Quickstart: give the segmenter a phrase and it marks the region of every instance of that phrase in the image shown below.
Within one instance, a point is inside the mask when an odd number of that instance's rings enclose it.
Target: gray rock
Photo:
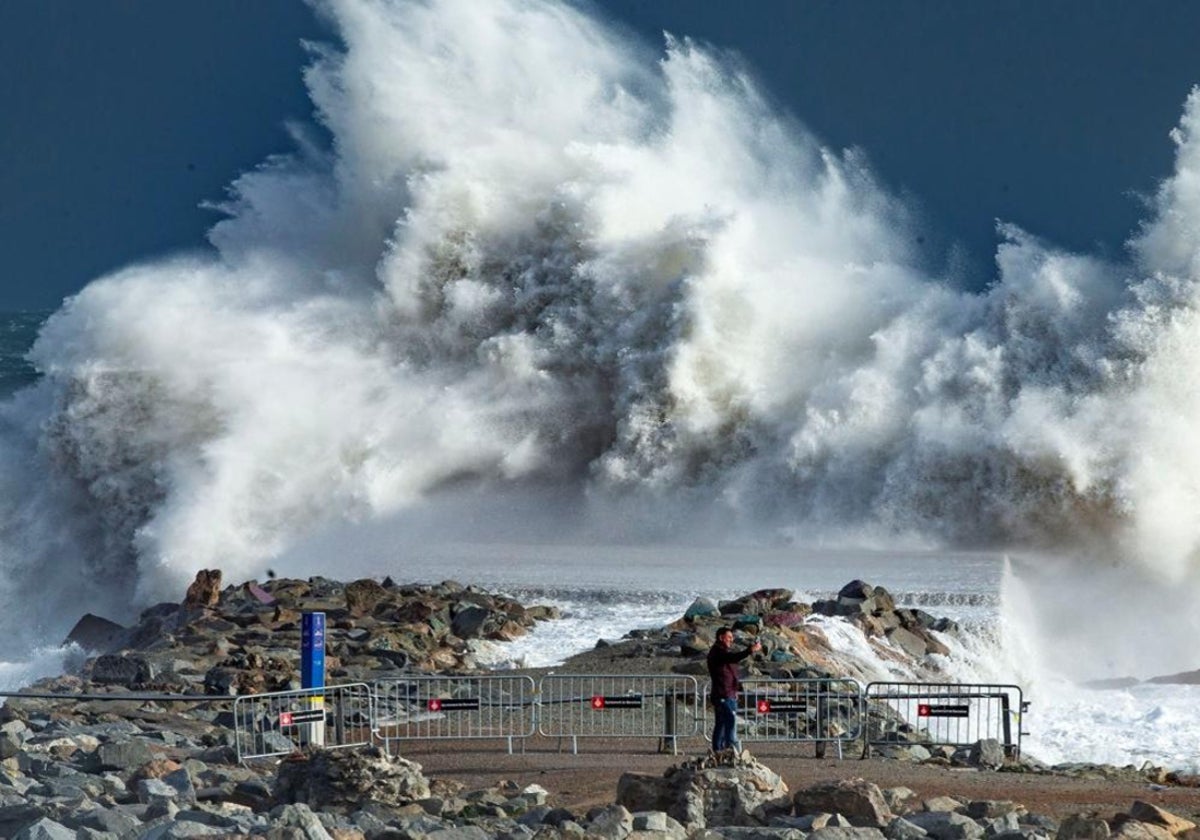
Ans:
[[[59,823],[44,817],[22,829],[12,836],[13,840],[76,840],[76,832]]]
[[[972,745],[968,758],[968,763],[973,766],[995,769],[1004,765],[1006,758],[1003,746],[997,739],[983,739]]]
[[[896,817],[887,827],[884,832],[886,837],[890,840],[919,840],[928,836],[928,832],[919,826],[903,817]]]
[[[916,800],[916,794],[912,789],[902,786],[888,788],[881,790],[885,801],[893,813],[900,814],[910,810],[911,803]]]
[[[425,840],[494,840],[496,835],[477,825],[464,825],[460,826],[447,826],[432,831],[425,835]]]
[[[1009,801],[975,800],[968,803],[962,812],[976,820],[1004,817],[1010,814],[1018,814],[1024,811],[1023,807]]]
[[[226,829],[210,826],[195,822],[174,818],[167,822],[162,823],[139,835],[138,840],[185,840],[198,837],[225,837],[229,835]]]
[[[816,813],[842,814],[854,826],[882,828],[892,822],[893,816],[878,786],[859,778],[834,781],[813,786],[796,792],[793,801],[797,814]]]
[[[717,829],[706,829],[689,835],[689,840],[805,840],[806,835],[798,829],[773,827],[750,827],[728,826]]]
[[[428,782],[422,774],[420,765],[399,757],[389,757],[376,747],[359,750],[315,750],[300,760],[283,762],[279,767],[274,794],[276,801],[282,803],[304,803],[317,809],[345,813],[356,811],[363,802],[373,802],[386,807],[396,807],[416,802],[431,796]]]
[[[195,804],[197,800],[196,791],[190,775],[186,769],[182,768],[162,777],[162,781],[176,792],[176,801],[182,805],[188,805]]]
[[[919,659],[923,658],[928,650],[928,645],[924,638],[903,627],[895,627],[888,631],[886,636],[892,644],[914,658]]]
[[[985,829],[985,837],[992,838],[1016,832],[1020,832],[1021,828],[1017,813],[1013,811],[1002,816],[986,819],[984,827]]]
[[[0,837],[11,837],[24,827],[28,826],[49,815],[49,809],[35,803],[26,801],[13,802],[0,805]]]
[[[550,806],[546,805],[540,805],[532,807],[516,818],[516,822],[521,825],[535,827],[540,825],[544,822],[545,818],[552,810]]]
[[[333,840],[332,836],[327,831],[316,814],[306,805],[302,803],[282,805],[271,812],[272,826],[289,827],[299,829],[299,836],[305,840]]]
[[[977,822],[962,814],[944,811],[927,811],[910,814],[905,818],[923,829],[936,840],[974,840],[983,836],[984,830]]]
[[[492,611],[477,605],[463,605],[454,612],[451,621],[451,633],[461,639],[468,639],[479,635],[485,624],[492,615]]]
[[[75,836],[76,840],[122,840],[119,835],[106,832],[102,832],[91,828],[81,827],[76,830]]]
[[[25,740],[21,733],[7,730],[0,730],[0,760],[9,758],[17,755],[21,750]]]
[[[949,796],[935,796],[923,801],[922,806],[924,811],[937,812],[957,812],[964,809],[964,803],[955,797]]]
[[[843,816],[839,814],[819,813],[810,813],[798,816],[781,815],[772,820],[771,825],[798,829],[807,833],[829,826],[838,827],[850,827],[850,822]]]
[[[125,655],[105,654],[95,660],[91,673],[91,680],[96,683],[121,685],[131,688],[150,682],[155,678],[156,674],[151,663],[145,657],[134,655]]]
[[[66,637],[64,644],[73,643],[86,650],[104,653],[115,649],[126,634],[126,627],[104,618],[88,612],[78,621]]]
[[[122,771],[127,772],[134,770],[155,759],[157,755],[145,741],[139,739],[104,743],[97,749],[96,753],[101,769]]]
[[[661,778],[635,773],[623,774],[618,783],[617,802],[632,811],[664,811],[690,830],[713,826],[757,825],[767,822],[773,814],[786,811],[790,807],[787,788],[778,774],[751,758],[741,759],[733,766],[710,766],[705,759],[694,760],[668,769]]]
[[[884,840],[884,835],[878,828],[870,827],[846,827],[829,826],[818,829],[807,836],[812,840]]]
[[[151,804],[177,800],[179,793],[175,788],[158,778],[139,779],[136,786],[138,801],[144,804]]]
[[[634,831],[665,832],[673,834],[677,832],[681,835],[685,833],[683,826],[664,812],[660,811],[649,811],[647,812],[639,812],[632,815],[632,827]]]
[[[1056,836],[1056,840],[1108,840],[1112,833],[1110,827],[1106,821],[1101,818],[1084,814],[1075,814],[1067,817],[1062,821]]]
[[[595,837],[599,840],[623,840],[633,829],[633,817],[629,810],[619,804],[614,804],[600,809],[592,815],[586,827],[588,836]]]
[[[720,615],[720,611],[716,603],[709,598],[701,597],[697,597],[687,609],[683,616],[685,620],[692,620],[699,618],[716,617]]]
[[[99,832],[110,833],[117,835],[124,835],[142,823],[139,818],[120,805],[111,809],[99,808],[89,812],[81,818],[80,823],[82,827],[92,828]]]

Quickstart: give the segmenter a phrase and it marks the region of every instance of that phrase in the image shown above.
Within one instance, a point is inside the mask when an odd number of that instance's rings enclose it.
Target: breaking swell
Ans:
[[[30,353],[41,378],[0,403],[0,633],[10,645],[29,645],[90,609],[121,618],[161,598],[176,598],[198,568],[221,567],[229,580],[295,570],[318,553],[346,579],[369,541],[375,566],[405,577],[417,545],[446,539],[655,546],[857,547],[869,551],[1007,546],[1077,559],[1090,576],[1118,566],[1127,582],[1194,588],[1200,532],[1200,450],[1192,444],[1199,416],[1200,93],[1190,96],[1175,134],[1176,163],[1121,261],[1063,251],[1012,225],[1001,225],[994,283],[972,292],[918,247],[920,229],[906,206],[879,186],[861,154],[826,148],[791,117],[777,113],[736,61],[685,38],[668,38],[662,52],[631,40],[575,6],[530,0],[468,5],[461,1],[326,0],[340,41],[315,47],[304,75],[324,134],[297,129],[295,152],[274,157],[234,181],[207,254],[149,260],[95,280],[48,319]]]

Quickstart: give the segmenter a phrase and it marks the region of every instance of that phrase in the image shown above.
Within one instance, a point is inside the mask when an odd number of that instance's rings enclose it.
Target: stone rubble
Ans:
[[[811,838],[815,840],[1042,840],[1165,839],[1195,836],[1192,821],[1141,801],[1110,822],[1084,813],[1057,824],[1010,802],[963,802],[947,797],[921,802],[906,788],[882,790],[862,779],[842,779],[791,793],[778,774],[745,753],[729,762],[707,757],[682,761],[660,777],[628,773],[621,778],[613,803],[580,814],[551,806],[546,789],[507,782],[480,791],[424,777],[420,765],[371,748],[296,752],[280,761],[237,762],[230,708],[233,695],[298,688],[299,613],[317,609],[326,611],[330,683],[409,673],[471,671],[476,665],[471,642],[512,638],[556,613],[457,584],[400,587],[389,581],[274,580],[224,587],[216,570],[199,574],[181,604],[156,604],[132,628],[85,616],[71,638],[94,653],[75,673],[41,681],[27,690],[77,695],[158,692],[194,695],[196,700],[11,698],[0,710],[0,837],[18,840],[181,840],[185,838],[259,837],[269,840],[428,840],[592,838],[611,840],[738,838]],[[794,658],[766,660],[795,674],[821,673],[826,652],[795,617],[807,610],[783,590],[763,590],[720,605],[696,605],[665,634],[675,640],[674,664],[687,663],[718,624],[732,622]],[[902,617],[884,590],[854,581],[836,600],[811,606],[859,622],[882,639],[902,628],[920,640],[935,629],[919,616]],[[1176,783],[1195,781],[1162,771],[1071,765],[1054,771]],[[980,743],[970,749],[930,755],[923,760],[986,766],[997,760],[994,746]],[[1003,761],[1005,771],[1051,772],[1035,763]],[[923,656],[937,652],[928,641]]]

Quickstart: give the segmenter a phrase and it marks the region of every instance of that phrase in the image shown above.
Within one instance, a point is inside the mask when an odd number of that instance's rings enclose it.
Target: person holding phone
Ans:
[[[737,700],[740,687],[738,663],[762,649],[761,643],[756,640],[748,647],[739,651],[733,650],[734,633],[731,627],[723,627],[717,631],[716,640],[707,655],[707,665],[711,680],[711,696],[714,707],[715,722],[712,737],[712,751],[719,755],[730,749],[734,755],[741,755],[742,749],[737,736]]]

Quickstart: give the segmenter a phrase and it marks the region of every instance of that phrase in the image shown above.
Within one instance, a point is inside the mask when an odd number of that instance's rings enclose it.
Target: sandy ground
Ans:
[[[1200,788],[1159,786],[1148,783],[1083,779],[1060,776],[939,767],[875,758],[863,760],[856,754],[843,757],[814,758],[811,746],[763,743],[749,746],[754,756],[781,776],[792,792],[831,779],[861,777],[882,787],[909,787],[922,799],[948,794],[970,800],[996,800],[1020,803],[1031,812],[1058,818],[1074,813],[1091,812],[1107,818],[1126,811],[1138,799],[1200,822]],[[583,814],[591,807],[614,802],[619,776],[629,771],[660,775],[669,767],[689,757],[682,749],[679,755],[656,753],[654,741],[637,739],[627,740],[580,739],[578,754],[572,754],[569,741],[560,748],[556,739],[538,737],[527,740],[525,751],[508,754],[504,741],[429,741],[404,744],[401,754],[421,764],[427,777],[458,780],[471,789],[486,788],[504,780],[539,784],[551,793],[550,803]]]

